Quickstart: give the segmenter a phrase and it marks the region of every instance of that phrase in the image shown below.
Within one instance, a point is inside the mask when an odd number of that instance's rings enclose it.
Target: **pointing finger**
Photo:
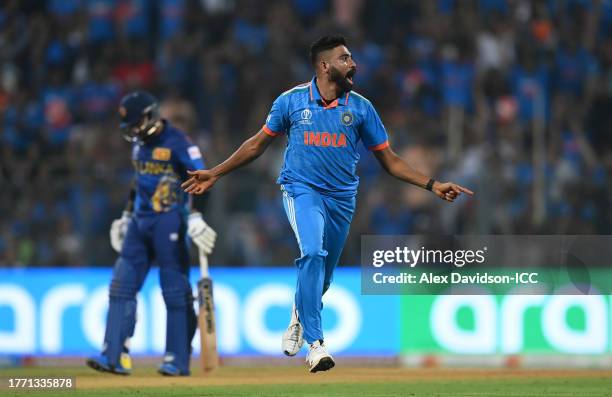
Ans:
[[[469,195],[474,195],[474,192],[466,188],[459,185],[457,185],[457,188],[461,191]]]

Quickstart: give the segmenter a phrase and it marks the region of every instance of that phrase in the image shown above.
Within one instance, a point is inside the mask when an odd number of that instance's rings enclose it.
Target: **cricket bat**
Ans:
[[[208,265],[208,256],[199,249],[199,260],[200,264],[201,278],[198,282],[198,291],[199,315],[198,319],[201,339],[201,346],[200,359],[203,372],[210,372],[219,366],[219,360],[217,348],[217,342],[216,331],[212,280],[209,276]]]

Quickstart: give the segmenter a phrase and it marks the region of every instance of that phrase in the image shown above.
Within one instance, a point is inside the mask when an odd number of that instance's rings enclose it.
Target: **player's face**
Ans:
[[[152,135],[156,134],[160,127],[158,120],[153,119],[149,116],[144,116],[140,121],[132,125],[124,127],[122,130],[125,139],[131,142],[144,141]]]
[[[349,50],[344,46],[338,46],[331,51],[329,59],[329,77],[332,82],[334,82],[340,86],[345,93],[353,89],[353,77],[356,72],[356,65]]]

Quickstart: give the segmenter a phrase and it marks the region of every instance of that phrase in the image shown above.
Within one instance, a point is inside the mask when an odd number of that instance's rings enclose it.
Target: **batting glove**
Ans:
[[[188,227],[187,232],[189,236],[202,252],[208,255],[211,253],[215,245],[217,234],[203,219],[201,213],[197,212],[189,214],[188,221]]]
[[[128,226],[131,219],[131,213],[127,211],[124,211],[121,218],[113,221],[111,225],[110,232],[110,239],[112,248],[117,252],[120,253],[121,251],[124,239],[127,232]]]

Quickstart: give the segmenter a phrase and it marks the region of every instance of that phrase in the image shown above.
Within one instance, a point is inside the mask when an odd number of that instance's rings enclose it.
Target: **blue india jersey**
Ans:
[[[133,210],[138,214],[145,215],[166,212],[177,209],[185,209],[188,205],[188,194],[180,188],[180,184],[187,179],[187,170],[204,169],[204,162],[199,148],[182,132],[173,127],[165,120],[163,130],[159,135],[151,137],[145,141],[134,144],[132,154],[132,159],[136,174],[135,181],[136,196]]]
[[[274,136],[286,133],[288,140],[283,164],[277,184],[300,183],[305,184],[323,193],[338,196],[350,196],[356,194],[359,180],[355,170],[359,159],[358,146],[360,140],[370,150],[382,150],[389,145],[386,131],[375,109],[369,100],[352,91],[327,104],[321,96],[316,85],[316,77],[309,82],[282,93],[274,102],[263,129],[268,134]]]

